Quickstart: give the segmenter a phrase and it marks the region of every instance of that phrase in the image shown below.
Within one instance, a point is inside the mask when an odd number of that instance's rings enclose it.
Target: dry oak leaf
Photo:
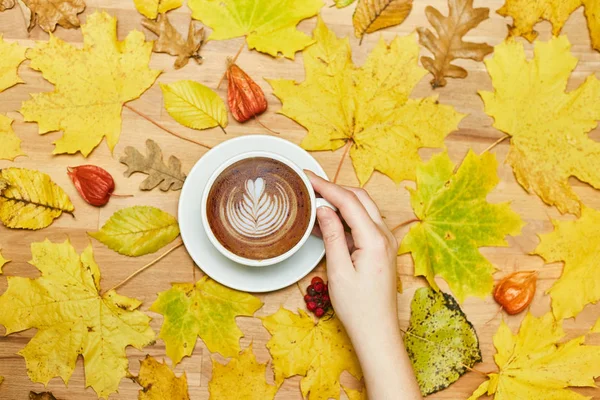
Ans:
[[[22,0],[25,5],[30,9],[32,16],[28,28],[29,32],[38,24],[45,32],[53,32],[56,28],[56,24],[64,28],[69,29],[79,28],[80,24],[78,15],[85,10],[86,5],[84,0]]]
[[[446,18],[436,9],[431,6],[426,7],[425,12],[428,20],[437,33],[437,38],[429,29],[418,27],[419,42],[433,54],[434,58],[423,56],[421,60],[423,66],[433,74],[434,78],[431,82],[433,89],[447,85],[446,77],[457,78],[465,78],[468,73],[464,68],[452,64],[453,60],[460,58],[482,61],[486,55],[493,51],[493,47],[487,44],[481,43],[464,42],[463,37],[467,32],[476,27],[489,16],[489,8],[473,8],[473,0],[448,0],[449,14]]]
[[[0,159],[13,161],[17,157],[26,155],[21,151],[21,140],[16,135],[11,125],[12,125],[13,120],[1,114],[0,115]]]
[[[424,276],[433,289],[440,291],[434,277],[439,276],[446,281],[457,299],[462,303],[467,296],[485,297],[490,294],[494,282],[492,275],[496,269],[479,251],[480,247],[494,246],[503,247],[508,245],[505,239],[506,234],[514,236],[520,233],[524,223],[518,214],[511,210],[509,203],[491,204],[487,202],[486,197],[499,182],[497,171],[498,164],[494,154],[487,152],[479,157],[470,149],[460,167],[454,172],[455,167],[446,152],[433,156],[429,162],[417,169],[417,189],[407,188],[411,194],[411,204],[419,222],[413,225],[401,243],[399,254],[411,252],[415,266],[415,276]]]
[[[365,34],[374,32],[382,29],[400,24],[403,22],[412,10],[413,0],[359,0],[353,15],[353,23],[356,37],[362,39]]]
[[[155,207],[149,206],[135,206],[119,210],[112,215],[98,232],[88,232],[89,235],[107,246],[111,249],[121,254],[132,257],[137,257],[155,252],[173,241],[180,233],[177,220],[170,214]]]
[[[133,0],[136,8],[141,14],[150,19],[156,19],[158,15],[166,13],[171,10],[181,7],[183,3],[182,0]]]
[[[244,400],[272,400],[279,387],[270,385],[266,381],[266,377],[267,364],[262,364],[258,363],[252,349],[252,343],[250,346],[224,365],[212,359],[212,377],[209,383],[210,400],[227,400],[231,399]]]
[[[564,268],[561,276],[548,291],[551,297],[553,314],[557,320],[574,317],[588,304],[600,301],[600,266],[598,262],[600,255],[600,212],[591,208],[583,207],[581,217],[574,221],[552,221],[554,228],[554,232],[539,235],[541,242],[533,253],[542,256],[547,263],[564,262]]]
[[[53,377],[60,377],[67,384],[73,372],[79,355],[83,357],[85,370],[86,386],[91,386],[102,399],[117,391],[120,381],[128,372],[128,362],[125,348],[130,345],[140,349],[154,341],[155,334],[149,326],[150,318],[138,310],[141,301],[119,295],[112,290],[100,295],[100,270],[94,259],[91,244],[79,255],[68,240],[60,244],[47,241],[31,244],[32,259],[30,263],[41,272],[41,276],[35,279],[8,276],[8,289],[0,298],[0,324],[4,325],[8,334],[34,328],[37,332],[25,347],[17,353],[25,358],[29,377],[32,381],[47,384]]]
[[[14,7],[16,3],[15,0],[0,0],[0,12],[10,9]]]
[[[138,392],[138,400],[190,400],[187,379],[185,371],[181,377],[176,377],[172,369],[168,367],[164,361],[164,359],[162,364],[147,354],[145,359],[140,362],[140,370],[138,375],[134,380],[144,388]]]
[[[301,21],[315,16],[324,4],[322,0],[188,0],[188,5],[192,11],[192,17],[202,22],[214,30],[207,40],[222,40],[245,36],[249,48],[277,57],[280,52],[285,58],[294,59],[296,51],[301,51],[314,42],[309,36],[296,29],[296,25]]]
[[[259,299],[249,294],[230,289],[221,285],[205,276],[195,283],[178,283],[172,284],[172,288],[159,294],[157,299],[149,309],[163,315],[164,319],[159,336],[166,343],[166,353],[176,365],[185,356],[190,356],[194,349],[197,336],[202,339],[210,352],[217,352],[226,357],[235,357],[240,351],[239,339],[244,335],[236,323],[236,316],[252,316],[263,304]]]
[[[151,190],[157,187],[163,191],[167,191],[172,190],[176,191],[181,189],[187,176],[181,170],[181,162],[176,156],[169,156],[168,165],[164,163],[162,152],[157,143],[150,139],[146,139],[146,156],[142,155],[138,150],[130,146],[126,147],[119,161],[128,167],[124,174],[127,178],[137,172],[149,175],[139,186],[140,190]]]
[[[4,258],[0,252],[0,274],[4,273],[3,272],[2,270],[3,266],[10,262],[10,260]]]
[[[566,37],[562,36],[546,42],[536,41],[533,60],[527,60],[522,44],[511,38],[496,46],[493,57],[484,61],[492,80],[494,92],[479,91],[485,105],[485,112],[494,118],[494,127],[511,136],[511,145],[506,161],[511,166],[518,181],[527,191],[536,193],[547,204],[556,206],[562,214],[566,212],[579,215],[581,210],[580,200],[569,184],[569,177],[573,176],[600,190],[600,143],[589,138],[587,133],[595,128],[600,117],[600,107],[590,106],[600,103],[600,81],[593,75],[588,76],[584,83],[571,92],[565,93],[568,80],[578,61],[570,52],[570,43]]]
[[[59,400],[50,392],[42,392],[38,393],[31,391],[30,390],[29,396],[29,400]]]
[[[397,182],[407,179],[414,180],[416,167],[423,164],[417,150],[422,147],[444,147],[444,137],[457,128],[459,122],[464,116],[449,106],[438,104],[437,96],[420,99],[409,99],[409,95],[415,86],[427,72],[418,65],[419,47],[415,40],[415,36],[397,37],[388,45],[382,39],[371,53],[362,67],[357,67],[352,63],[349,39],[338,39],[319,18],[313,35],[317,43],[306,50],[303,54],[307,80],[301,83],[289,80],[269,80],[275,95],[283,102],[283,108],[278,112],[294,120],[309,130],[301,144],[304,149],[312,151],[333,150],[339,149],[347,143],[351,145],[350,153],[360,184],[364,185],[376,169]]]
[[[317,323],[303,310],[298,310],[299,314],[295,314],[287,309],[281,308],[274,314],[261,318],[264,326],[272,336],[267,345],[273,360],[273,365],[275,372],[275,381],[280,384],[284,379],[298,374],[303,377],[300,384],[303,397],[309,400],[326,400],[330,398],[340,399],[340,375],[343,371],[347,371],[357,379],[362,379],[362,372],[353,348],[344,328],[337,317],[319,319]]]
[[[0,92],[17,84],[25,82],[18,76],[18,66],[26,59],[25,54],[27,49],[21,46],[17,43],[9,43],[4,41],[2,33],[0,36]]]
[[[600,375],[600,346],[585,345],[583,336],[571,340],[565,343],[558,343],[565,335],[562,326],[562,321],[555,321],[551,312],[539,318],[528,314],[523,321],[517,335],[512,334],[507,324],[503,321],[493,339],[497,352],[494,358],[500,372],[488,374],[489,379],[480,385],[468,400],[475,400],[484,395],[494,395],[494,400],[584,400],[590,398],[565,389],[569,387],[595,387],[594,378]]]
[[[154,42],[153,51],[160,53],[166,53],[177,57],[174,65],[175,69],[179,69],[188,64],[190,58],[193,58],[198,64],[202,63],[202,58],[199,53],[204,41],[204,28],[198,25],[197,21],[191,20],[188,30],[188,36],[186,41],[170,22],[166,14],[159,14],[157,21],[149,20],[142,21],[143,26],[158,36],[158,39]]]
[[[0,220],[7,228],[13,228],[37,230],[47,227],[64,212],[73,215],[74,207],[64,190],[54,183],[48,175],[39,171],[22,168],[5,168],[0,171],[0,179],[8,182],[8,187],[0,192]]]
[[[137,98],[152,85],[160,72],[149,69],[148,64],[152,50],[152,42],[145,42],[143,33],[136,31],[131,32],[123,42],[118,41],[116,28],[117,20],[104,12],[97,12],[88,16],[86,24],[82,26],[84,45],[81,50],[53,36],[46,42],[38,42],[35,48],[29,50],[26,55],[31,61],[31,67],[42,72],[44,77],[56,86],[54,92],[48,93],[32,94],[32,99],[24,102],[20,111],[26,121],[38,121],[40,134],[61,130],[65,133],[55,144],[54,154],[72,153],[81,152],[86,158],[105,136],[111,152],[117,143],[121,132],[121,112],[124,103]]]
[[[583,5],[585,8],[584,12],[588,23],[588,28],[593,48],[600,51],[600,1],[596,0],[506,0],[505,3],[496,13],[506,17],[512,17],[513,21],[513,25],[509,25],[509,36],[524,36],[528,41],[532,42],[537,38],[538,32],[534,30],[534,25],[541,21],[546,20],[550,22],[552,26],[552,32],[555,36],[559,35],[565,23],[571,14],[578,8]]]

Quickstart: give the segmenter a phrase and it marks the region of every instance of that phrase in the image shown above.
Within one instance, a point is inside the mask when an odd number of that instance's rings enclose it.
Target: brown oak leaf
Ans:
[[[118,160],[129,168],[123,174],[129,178],[133,173],[139,172],[149,175],[140,185],[140,190],[151,190],[159,186],[160,190],[167,191],[170,189],[175,191],[181,189],[185,180],[186,176],[181,170],[181,161],[175,156],[170,157],[167,166],[163,161],[162,151],[156,142],[150,139],[146,140],[147,156],[142,155],[138,150],[130,146],[125,149],[125,154]]]
[[[157,35],[158,39],[154,43],[153,52],[166,53],[177,57],[174,65],[175,69],[179,69],[187,65],[190,58],[192,58],[199,64],[203,61],[199,53],[204,41],[204,28],[198,26],[198,22],[192,19],[189,26],[187,39],[186,41],[170,22],[166,14],[159,14],[156,21],[148,19],[141,22],[143,26]]]
[[[29,399],[32,400],[57,400],[51,392],[42,392],[38,393],[31,391],[30,391],[29,395]]]
[[[472,59],[476,61],[482,61],[485,56],[493,51],[493,47],[484,43],[463,42],[463,37],[468,31],[476,27],[489,17],[489,8],[473,8],[473,0],[448,0],[449,16],[444,16],[436,9],[431,6],[426,7],[426,17],[437,33],[437,37],[428,29],[420,27],[417,29],[419,36],[419,42],[433,54],[434,58],[425,56],[421,57],[422,65],[433,74],[434,78],[431,82],[433,89],[447,85],[446,77],[455,78],[465,78],[468,73],[464,68],[451,64],[453,60],[460,58],[465,59]]]
[[[0,12],[13,8],[16,3],[15,4],[15,0],[0,0]]]
[[[57,24],[66,29],[78,28],[80,25],[78,14],[84,11],[86,6],[84,0],[22,0],[25,5],[31,10],[32,16],[27,30],[31,31],[37,23],[45,32],[53,32]]]

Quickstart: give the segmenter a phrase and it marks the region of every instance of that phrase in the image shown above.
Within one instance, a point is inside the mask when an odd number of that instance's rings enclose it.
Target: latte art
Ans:
[[[206,207],[206,219],[213,234],[225,249],[241,257],[256,260],[270,259],[286,253],[298,243],[306,233],[311,216],[311,204],[310,195],[304,181],[292,168],[281,162],[270,158],[255,157],[241,160],[226,168],[215,180],[209,192]]]
[[[244,193],[240,202],[235,204],[232,196],[227,203],[226,216],[229,220],[233,228],[240,234],[252,238],[261,238],[270,235],[281,228],[284,224],[289,213],[290,201],[286,194],[279,184],[275,183],[277,193],[270,196],[266,194],[265,189],[266,182],[261,177],[254,180],[246,180]]]

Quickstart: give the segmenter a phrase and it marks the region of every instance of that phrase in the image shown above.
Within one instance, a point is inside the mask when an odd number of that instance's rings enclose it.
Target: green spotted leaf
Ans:
[[[136,206],[120,210],[113,214],[100,231],[87,233],[92,237],[98,240],[113,250],[121,254],[129,256],[140,256],[155,252],[171,242],[179,235],[179,228],[177,220],[171,215],[157,208],[149,206]]]
[[[411,252],[415,265],[415,276],[425,276],[432,288],[440,290],[435,281],[435,275],[441,276],[448,284],[454,295],[461,302],[468,296],[484,297],[490,294],[493,284],[492,274],[496,269],[479,251],[479,247],[490,246],[507,247],[505,236],[519,234],[524,224],[519,215],[511,210],[508,203],[492,204],[487,202],[486,197],[499,181],[497,174],[497,162],[495,156],[488,151],[479,157],[470,150],[461,166],[454,172],[454,165],[446,152],[435,156],[427,164],[417,167],[417,190],[408,189],[411,193],[411,203],[419,222],[412,226],[400,247],[399,254]]]
[[[425,396],[446,388],[460,378],[467,370],[465,366],[472,367],[477,363],[482,361],[478,338],[474,328],[451,295],[428,288],[421,288],[416,291],[411,304],[411,311],[410,324],[405,336],[405,345],[414,369],[421,392]]]

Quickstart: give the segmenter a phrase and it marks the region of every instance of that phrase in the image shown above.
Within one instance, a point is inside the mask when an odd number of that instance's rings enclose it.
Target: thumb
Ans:
[[[350,254],[348,248],[343,225],[337,214],[328,207],[324,206],[317,209],[317,217],[324,242],[327,260],[327,267],[329,272],[344,274],[349,272],[354,269]]]

